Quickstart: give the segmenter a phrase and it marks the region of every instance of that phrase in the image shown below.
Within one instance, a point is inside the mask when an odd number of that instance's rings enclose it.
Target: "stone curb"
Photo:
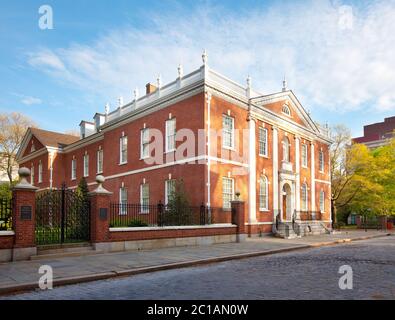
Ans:
[[[233,260],[239,260],[248,258],[275,254],[296,251],[311,248],[315,248],[334,245],[356,241],[366,240],[376,238],[391,236],[391,234],[387,233],[386,234],[360,237],[356,238],[346,238],[328,242],[323,242],[311,244],[298,245],[277,249],[253,252],[203,259],[179,262],[161,265],[130,269],[119,271],[112,271],[101,273],[63,278],[53,280],[53,287],[61,286],[108,279],[118,277],[122,277],[172,269],[189,267]],[[0,296],[3,295],[14,294],[38,289],[38,282],[31,282],[22,284],[5,286],[0,286]]]

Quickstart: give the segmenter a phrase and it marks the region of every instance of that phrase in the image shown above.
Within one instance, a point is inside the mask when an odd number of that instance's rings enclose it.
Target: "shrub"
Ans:
[[[148,225],[147,223],[141,220],[137,219],[134,219],[130,221],[129,220],[128,227],[147,227]]]

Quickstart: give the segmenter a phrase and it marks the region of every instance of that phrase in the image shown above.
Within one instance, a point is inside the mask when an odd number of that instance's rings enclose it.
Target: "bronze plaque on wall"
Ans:
[[[101,220],[107,220],[107,208],[100,208],[99,211],[99,216]]]
[[[20,216],[21,220],[31,220],[32,218],[32,207],[30,206],[21,206],[20,211]]]

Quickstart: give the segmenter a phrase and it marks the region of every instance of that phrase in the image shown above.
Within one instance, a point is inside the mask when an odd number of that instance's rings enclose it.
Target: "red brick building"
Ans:
[[[157,85],[148,84],[145,96],[139,98],[136,91],[134,101],[124,104],[120,98],[118,108],[110,113],[107,106],[104,113],[97,113],[92,122],[81,121],[81,138],[35,129],[28,130],[17,156],[19,166],[32,169],[31,182],[41,190],[59,187],[63,181],[70,187],[76,187],[81,177],[85,176],[91,189],[96,185],[95,176],[101,173],[106,179],[103,187],[113,192],[112,201],[121,202],[154,204],[167,199],[176,179],[183,179],[191,204],[228,208],[237,191],[241,193],[240,198],[247,202],[248,212],[245,221],[250,233],[270,232],[278,214],[282,221],[291,221],[295,215],[297,220],[318,220],[328,225],[331,223],[329,155],[330,140],[326,129],[319,126],[312,120],[292,91],[287,89],[285,82],[282,92],[263,95],[253,89],[249,78],[245,87],[240,85],[209,68],[204,53],[202,66],[197,70],[184,76],[180,67],[175,81],[163,86],[159,78]]]
[[[359,143],[364,144],[370,148],[375,148],[384,145],[388,143],[390,139],[394,137],[395,125],[395,116],[393,117],[385,118],[383,122],[376,123],[364,126],[364,134],[362,137],[354,138],[353,141],[355,143]]]

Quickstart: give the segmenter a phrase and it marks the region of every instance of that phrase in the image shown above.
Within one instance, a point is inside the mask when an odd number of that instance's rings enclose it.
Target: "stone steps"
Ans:
[[[292,239],[304,236],[315,235],[327,234],[328,232],[326,228],[318,221],[302,221],[296,223],[294,232],[293,226],[291,222],[280,222],[278,227],[276,236],[288,239]]]

